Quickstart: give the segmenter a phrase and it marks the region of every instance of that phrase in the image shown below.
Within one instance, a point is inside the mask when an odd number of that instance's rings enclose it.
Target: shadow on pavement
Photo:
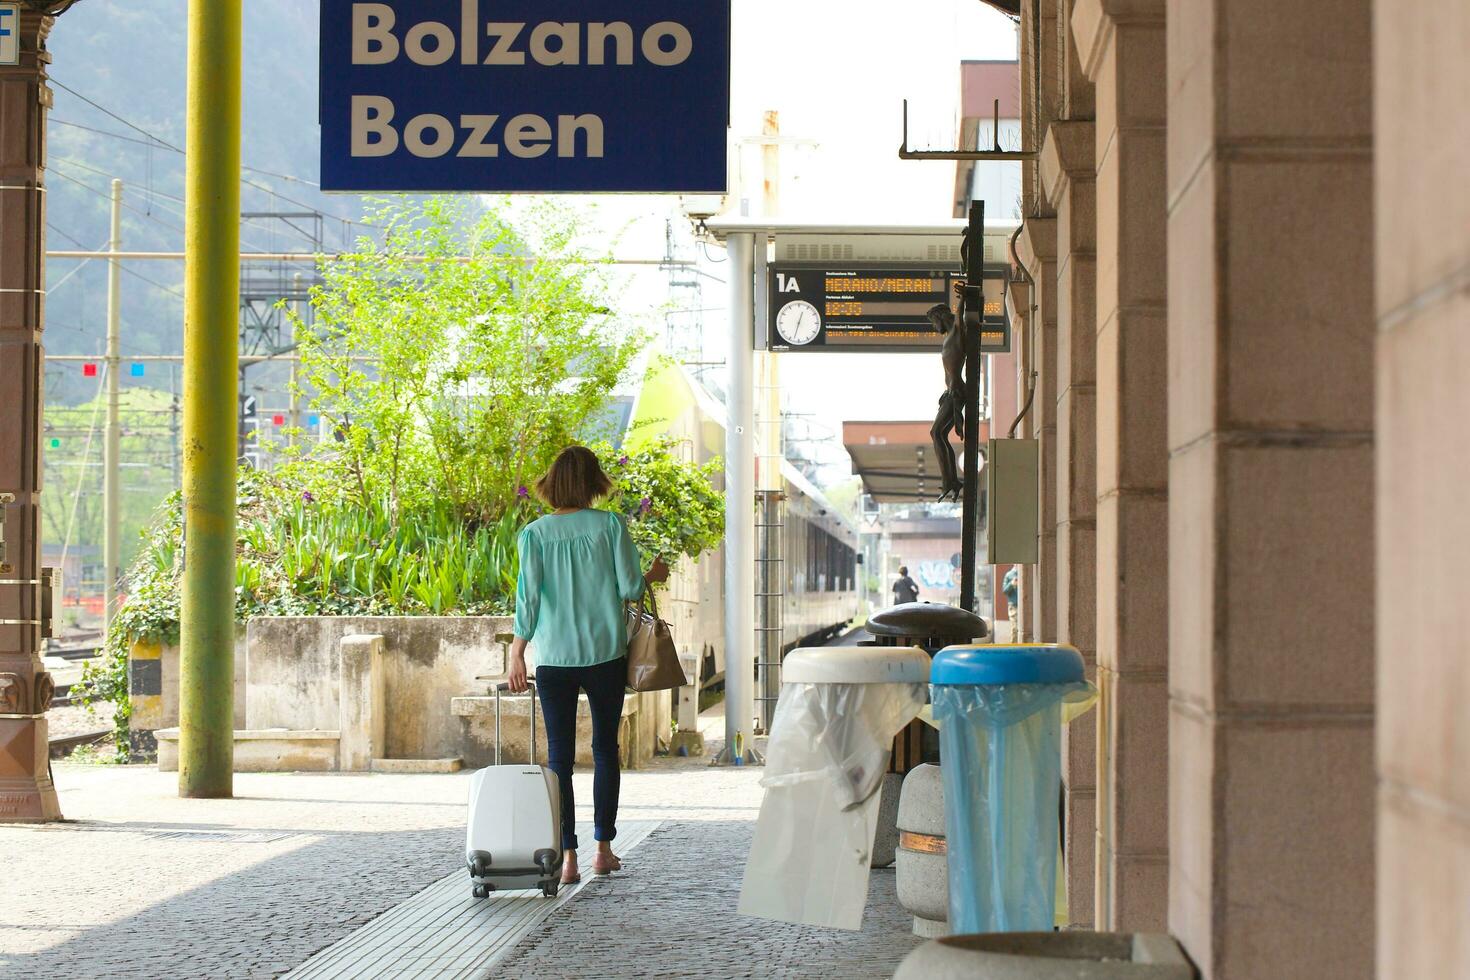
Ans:
[[[88,928],[54,947],[34,954],[0,955],[0,977],[33,980],[92,978],[168,978],[271,977],[283,972],[461,866],[464,829],[457,819],[452,826],[430,830],[356,831],[349,825],[336,832],[284,830],[308,843],[161,901],[140,912],[111,923]],[[95,902],[105,906],[109,899],[109,847],[101,840],[86,841],[90,831],[126,829],[116,826],[78,826],[74,864],[56,869],[58,875],[84,875],[95,882]],[[204,862],[230,848],[268,847],[279,852],[279,845],[234,844],[220,840],[172,839],[156,843],[165,860]],[[136,833],[149,830],[224,828],[185,824],[151,824],[129,829]],[[258,828],[233,828],[245,836],[271,833]]]
[[[741,916],[736,912],[743,871],[754,828],[754,821],[665,822],[632,852],[622,873],[592,880],[563,912],[543,922],[492,970],[497,980],[519,978],[696,977],[705,980],[736,978],[887,978],[920,939],[911,934],[911,919],[897,904],[892,870],[873,871],[863,930],[854,932],[795,925]]]

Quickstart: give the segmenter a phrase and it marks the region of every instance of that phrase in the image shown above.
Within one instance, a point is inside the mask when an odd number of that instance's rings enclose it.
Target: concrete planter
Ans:
[[[154,762],[159,750],[157,732],[178,727],[179,719],[179,646],[135,641],[129,645],[129,698],[132,708],[130,757],[135,762]],[[234,662],[234,727],[245,728],[246,680],[246,629],[237,626],[235,637]]]
[[[461,758],[467,768],[479,768],[495,764],[494,756],[496,699],[492,696],[454,697],[451,702],[451,712],[460,719],[464,727]],[[529,757],[530,699],[524,696],[502,695],[499,701],[501,713],[502,762],[509,763],[526,761]],[[639,695],[625,695],[619,731],[619,743],[624,769],[634,766],[635,733]],[[590,767],[593,763],[591,751],[591,716],[587,698],[583,693],[578,700],[575,764]],[[547,743],[543,716],[538,707],[536,714],[537,762],[543,765],[547,762]]]
[[[485,692],[487,682],[475,679],[480,675],[504,677],[512,620],[508,617],[422,617],[263,617],[252,619],[247,626],[247,682],[246,729],[345,730],[342,713],[357,699],[371,698],[381,704],[381,744],[361,747],[357,757],[429,760],[459,757],[463,735],[461,723],[451,712],[452,698]],[[382,636],[382,649],[367,676],[354,669],[343,675],[342,639],[352,635]]]
[[[238,731],[234,732],[234,772],[331,771],[339,768],[338,754],[340,735],[339,731]],[[156,731],[159,770],[165,772],[177,771],[179,763],[178,745],[179,733],[178,727]]]
[[[505,675],[512,620],[508,617],[264,617],[251,620],[236,640],[235,753],[237,771],[341,770],[348,771],[439,772],[493,762],[493,707],[485,692]],[[177,766],[178,649],[136,644],[132,656],[135,721],[151,749],[158,744],[163,767]],[[657,736],[668,731],[672,708],[669,692],[628,695],[619,737],[625,767],[634,767],[654,753]],[[526,758],[528,699],[506,697],[506,762]],[[578,717],[579,763],[590,764],[590,718],[584,706]],[[544,762],[546,748],[542,730],[540,752]]]
[[[1167,935],[1080,932],[1004,933],[947,937],[926,942],[904,958],[893,980],[957,980],[982,977],[988,980],[1192,980],[1197,974],[1174,940]]]

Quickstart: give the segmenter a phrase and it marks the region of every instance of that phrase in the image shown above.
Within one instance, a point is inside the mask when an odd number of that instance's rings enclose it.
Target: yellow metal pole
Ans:
[[[188,13],[186,191],[186,297],[184,359],[183,477],[185,550],[181,614],[180,795],[187,797],[228,797],[232,795],[233,725],[237,324],[238,287],[242,0],[190,0]]]

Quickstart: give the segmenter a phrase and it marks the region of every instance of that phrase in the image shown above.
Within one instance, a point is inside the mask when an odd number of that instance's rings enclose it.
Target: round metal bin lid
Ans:
[[[1058,644],[1019,644],[1015,645],[958,645],[946,647],[935,655],[930,676],[931,684],[950,686],[996,685],[1021,683],[1042,684],[1080,682],[1085,680],[1084,664],[1079,652],[1071,646]]]
[[[873,636],[904,637],[942,637],[962,642],[989,635],[988,627],[984,619],[964,609],[939,603],[913,602],[897,605],[880,611],[869,617],[865,627]]]
[[[919,647],[849,647],[800,648],[791,652],[784,660],[782,666],[782,683],[815,683],[822,684],[929,683],[930,656]]]

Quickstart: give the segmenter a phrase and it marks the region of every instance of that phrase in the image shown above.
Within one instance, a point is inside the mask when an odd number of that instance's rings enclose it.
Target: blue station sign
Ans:
[[[320,115],[322,138],[321,184],[327,191],[610,192],[726,192],[730,54],[730,0],[321,0]]]

